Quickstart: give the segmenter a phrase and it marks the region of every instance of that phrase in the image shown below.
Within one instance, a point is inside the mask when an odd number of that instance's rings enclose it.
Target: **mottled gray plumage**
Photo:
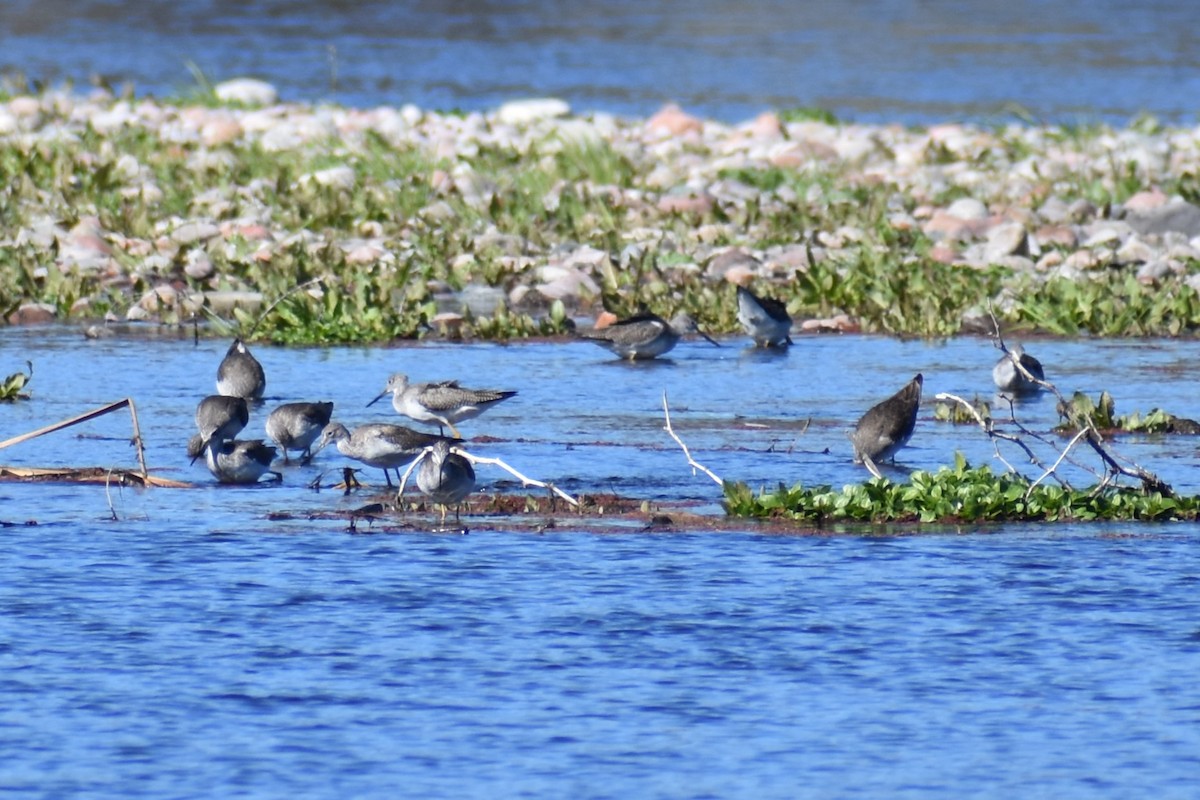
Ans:
[[[776,347],[791,344],[790,333],[793,322],[784,304],[776,299],[758,296],[744,287],[737,286],[738,319],[758,347]]]
[[[486,410],[500,402],[516,395],[516,391],[486,389],[479,390],[461,387],[457,381],[411,384],[405,374],[398,373],[391,375],[383,391],[370,402],[368,407],[387,395],[392,394],[392,405],[397,412],[419,422],[438,425],[440,433],[447,426],[456,438],[460,435],[454,424],[478,416]]]
[[[999,391],[1015,394],[1029,394],[1038,392],[1043,387],[1028,378],[1017,369],[1014,361],[1019,361],[1022,367],[1038,380],[1044,380],[1044,371],[1040,362],[1030,354],[1024,352],[1023,347],[1018,344],[1008,349],[1007,353],[993,367],[993,380]]]
[[[895,453],[909,441],[914,429],[920,402],[924,376],[917,374],[913,379],[894,395],[869,409],[859,421],[851,437],[855,453],[855,460],[872,466],[876,462],[893,458]]]
[[[643,313],[613,323],[603,328],[595,329],[579,335],[581,339],[592,341],[625,359],[636,360],[655,358],[673,349],[681,337],[689,333],[696,333],[715,346],[720,345],[698,328],[696,322],[687,313],[679,313],[670,322],[653,313]]]
[[[190,441],[188,447],[188,454],[193,462],[201,455],[209,444],[234,438],[246,425],[249,417],[247,402],[242,398],[217,394],[204,397],[198,405],[195,416],[199,439]]]
[[[265,444],[262,440],[241,440],[227,439],[219,442],[215,441],[211,442],[205,451],[207,467],[220,483],[241,484],[249,484],[257,482],[263,475],[269,472],[271,464],[277,453],[276,448]],[[273,473],[279,479],[283,478],[277,473]]]
[[[425,448],[443,440],[451,443],[455,441],[438,435],[417,431],[403,426],[381,423],[371,423],[356,427],[352,432],[340,423],[331,423],[324,428],[313,452],[319,451],[330,444],[334,444],[343,456],[359,461],[365,465],[383,470],[388,486],[392,485],[388,470],[402,467],[413,461]]]
[[[306,463],[311,457],[311,447],[331,420],[333,402],[295,402],[280,405],[271,411],[265,422],[265,429],[268,436],[283,452],[285,464],[289,463],[288,450],[301,450],[301,463]]]
[[[448,506],[454,505],[456,514],[456,522],[459,518],[459,505],[474,490],[476,480],[473,468],[469,460],[459,454],[450,452],[450,443],[444,439],[433,444],[432,449],[423,459],[417,471],[417,487],[432,500],[442,507],[441,521],[444,525]]]
[[[262,398],[265,388],[265,374],[261,365],[240,339],[235,339],[218,367],[217,378],[217,390],[218,394],[255,400]]]

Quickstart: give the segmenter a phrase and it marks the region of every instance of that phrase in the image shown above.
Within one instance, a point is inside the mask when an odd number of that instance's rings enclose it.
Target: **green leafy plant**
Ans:
[[[724,508],[731,516],[785,518],[814,524],[903,522],[938,523],[1040,521],[1136,520],[1195,519],[1200,515],[1200,496],[1172,496],[1162,492],[1111,486],[1075,490],[1048,483],[1033,485],[1022,477],[1009,474],[995,475],[988,466],[971,468],[959,454],[954,467],[943,467],[934,472],[914,471],[908,483],[897,483],[882,477],[836,489],[825,485],[809,488],[798,485],[754,492],[743,482],[726,482]]]
[[[11,401],[29,399],[29,394],[22,391],[32,378],[33,370],[31,362],[27,361],[26,364],[28,372],[17,372],[10,375],[0,383],[0,401]]]

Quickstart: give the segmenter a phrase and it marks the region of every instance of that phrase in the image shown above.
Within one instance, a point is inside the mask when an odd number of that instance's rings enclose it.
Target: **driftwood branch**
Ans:
[[[670,419],[667,395],[664,390],[663,395],[663,405],[665,422],[664,429],[679,446],[682,450],[688,463],[693,469],[693,476],[698,469],[720,486],[724,487],[724,480],[706,467],[694,460],[689,449],[679,436],[674,431]]]
[[[1,449],[88,421],[126,407],[130,410],[133,434],[132,443],[135,447],[144,485],[151,485],[145,461],[144,448],[135,404],[130,397],[102,407],[27,433],[0,442]]]

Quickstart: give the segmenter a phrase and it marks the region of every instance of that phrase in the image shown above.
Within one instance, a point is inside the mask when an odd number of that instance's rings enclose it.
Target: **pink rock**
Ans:
[[[932,246],[929,252],[930,259],[936,262],[944,264],[951,264],[958,260],[958,254],[955,249],[944,242],[938,242]]]
[[[645,125],[648,133],[658,136],[678,136],[688,133],[700,133],[703,129],[703,122],[697,118],[688,114],[675,104],[669,104],[648,119]]]
[[[374,264],[385,254],[382,248],[369,244],[362,244],[352,249],[346,256],[346,263],[348,264],[361,266]]]
[[[1046,225],[1037,229],[1034,235],[1040,246],[1058,246],[1072,248],[1076,246],[1078,239],[1074,231],[1069,226],[1055,225]]]
[[[776,153],[771,158],[771,163],[775,166],[786,168],[793,168],[800,167],[811,161],[831,162],[838,159],[838,153],[836,149],[822,142],[811,140],[804,140],[795,143]]]
[[[215,147],[231,143],[237,140],[243,135],[244,131],[240,123],[231,118],[216,118],[206,122],[201,129],[200,135],[202,143],[208,147]]]
[[[594,328],[598,330],[608,327],[618,321],[618,317],[614,314],[607,311],[603,311],[597,316]]]
[[[935,211],[923,228],[924,234],[932,239],[948,239],[954,241],[959,241],[971,238],[971,222],[944,211]]]
[[[666,214],[675,213],[681,214],[686,213],[707,214],[712,210],[714,202],[712,197],[706,194],[696,195],[666,195],[659,199],[657,206],[659,211]]]
[[[56,311],[54,307],[45,303],[25,303],[20,306],[8,316],[8,324],[18,325],[42,324],[55,321]]]
[[[1170,198],[1156,187],[1150,190],[1139,192],[1130,197],[1124,204],[1124,210],[1135,213],[1146,213],[1159,208],[1167,203]]]
[[[777,115],[771,112],[764,112],[754,119],[749,128],[749,132],[752,136],[760,138],[777,138],[781,136],[783,132],[783,127]]]

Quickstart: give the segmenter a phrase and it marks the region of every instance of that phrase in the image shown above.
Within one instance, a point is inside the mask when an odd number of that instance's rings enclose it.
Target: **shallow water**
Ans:
[[[221,487],[182,454],[196,400],[211,391],[224,341],[85,339],[73,329],[0,330],[0,374],[34,361],[33,400],[0,406],[0,440],[128,395],[137,401],[151,463],[197,489],[112,492],[113,519],[103,487],[0,484],[0,520],[40,522],[0,529],[6,553],[0,567],[0,787],[26,796],[394,796],[755,797],[1191,796],[1200,768],[1200,657],[1198,525],[1034,525],[928,530],[918,537],[788,536],[755,533],[584,533],[564,517],[546,534],[506,532],[502,519],[473,520],[469,537],[425,532],[348,537],[343,521],[302,519],[304,512],[353,508],[364,499],[304,487],[343,460],[324,452],[307,468],[287,468],[282,486]],[[928,403],[936,391],[986,392],[995,351],[982,339],[927,343],[868,337],[807,337],[782,356],[686,341],[663,363],[624,365],[589,343],[254,350],[267,370],[269,402],[331,398],[347,423],[391,418],[390,408],[364,408],[392,371],[518,390],[520,395],[462,426],[464,435],[496,437],[470,447],[578,492],[609,490],[654,499],[690,499],[716,514],[717,487],[692,475],[662,428],[661,392],[668,390],[675,426],[706,466],[755,484],[858,481],[844,432],[864,409],[922,370]],[[1114,390],[1119,413],[1161,407],[1200,419],[1200,402],[1188,377],[1200,343],[1176,341],[1036,341],[1026,343],[1063,389]],[[1,451],[4,464],[132,466],[127,417],[116,415]],[[972,428],[936,425],[927,404],[903,463],[933,469],[959,451],[986,463],[992,450]],[[1147,437],[1120,441],[1119,449],[1185,491],[1198,491],[1195,439]],[[1020,407],[1021,418],[1041,430],[1054,421],[1053,403],[1043,398]],[[485,491],[505,475],[481,466]],[[275,523],[275,511],[296,511],[302,518]],[[262,410],[247,429],[261,432]]]
[[[838,3],[782,0],[736,3],[695,0],[685,5],[658,0],[617,0],[565,8],[548,0],[370,3],[295,0],[247,4],[218,0],[186,0],[151,4],[89,0],[14,0],[0,6],[0,68],[53,84],[70,79],[83,86],[92,75],[159,95],[193,91],[197,84],[187,62],[195,63],[213,82],[249,74],[275,83],[288,100],[330,100],[354,106],[413,103],[431,109],[489,109],[516,97],[552,95],[568,100],[577,111],[645,115],[672,101],[697,113],[736,123],[770,108],[818,106],[854,120],[923,123],[951,118],[1008,118],[1015,102],[1040,119],[1124,122],[1143,110],[1174,121],[1194,122],[1200,86],[1200,56],[1194,4],[1181,0],[1069,3],[921,0],[858,0]]]

